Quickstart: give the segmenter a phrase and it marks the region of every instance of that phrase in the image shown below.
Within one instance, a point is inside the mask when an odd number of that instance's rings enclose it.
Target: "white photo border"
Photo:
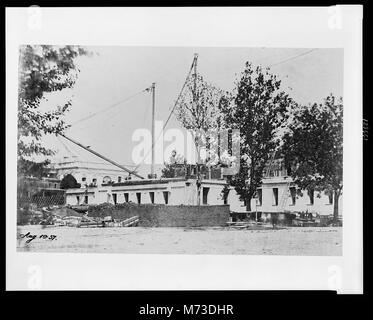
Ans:
[[[362,6],[336,6],[332,7],[273,7],[263,8],[259,7],[109,8],[6,8],[6,290],[239,290],[336,290],[340,293],[363,293],[362,200]],[[16,252],[16,180],[18,53],[18,47],[22,44],[57,44],[138,46],[237,47],[332,48],[344,48],[344,120],[343,256],[334,257],[289,256],[195,255],[34,253]]]

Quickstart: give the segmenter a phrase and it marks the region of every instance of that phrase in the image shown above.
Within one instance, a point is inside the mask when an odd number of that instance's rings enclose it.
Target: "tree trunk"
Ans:
[[[251,197],[247,197],[246,200],[246,211],[249,211],[250,213],[251,209]]]
[[[200,195],[201,197],[201,179],[199,167],[200,161],[200,153],[199,142],[199,138],[196,134],[195,139],[195,143],[197,154],[196,172],[197,180],[197,205],[199,206],[201,202]]]
[[[201,201],[200,197],[201,195],[200,188],[201,190],[200,186],[197,185],[197,205],[199,206],[201,202]]]
[[[337,223],[338,221],[339,207],[338,209],[339,205],[339,200],[340,192],[338,191],[334,191],[334,201],[333,218],[334,222]]]
[[[200,175],[198,167],[198,164],[197,167],[197,179],[196,183],[197,189],[197,205],[199,206],[201,203],[201,182]]]

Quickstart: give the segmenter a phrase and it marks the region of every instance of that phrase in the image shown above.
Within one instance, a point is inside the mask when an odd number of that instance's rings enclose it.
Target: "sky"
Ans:
[[[343,49],[289,48],[202,48],[180,47],[175,48],[161,47],[86,47],[94,54],[80,57],[75,61],[80,71],[74,88],[48,94],[40,107],[44,109],[48,109],[71,98],[73,103],[65,117],[66,122],[72,125],[65,134],[111,159],[130,168],[134,166],[132,152],[138,142],[133,141],[132,136],[136,129],[143,128],[150,130],[152,101],[150,92],[140,92],[155,83],[155,119],[159,121],[166,120],[182,87],[193,60],[194,53],[198,53],[198,71],[207,81],[224,90],[231,91],[234,87],[235,79],[243,71],[246,60],[263,67],[267,67],[282,80],[282,89],[290,94],[298,103],[305,104],[316,102],[321,103],[325,97],[331,93],[337,96],[343,96]],[[75,155],[84,161],[102,162],[102,160],[61,137],[47,136],[42,139],[44,144],[57,152],[51,161],[58,161],[67,156]],[[166,129],[182,127],[173,115]],[[143,164],[138,169],[139,174],[146,175],[150,172],[150,165]],[[156,169],[159,174],[162,166],[158,165]]]

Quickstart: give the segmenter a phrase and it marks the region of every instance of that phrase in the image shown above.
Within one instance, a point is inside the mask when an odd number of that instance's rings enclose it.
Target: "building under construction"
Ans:
[[[117,204],[124,203],[175,205],[229,205],[231,212],[246,212],[246,204],[242,202],[233,187],[228,187],[227,178],[237,173],[231,168],[224,168],[216,166],[207,166],[201,163],[197,165],[185,165],[178,166],[183,170],[176,170],[173,177],[165,178],[157,178],[154,169],[154,147],[157,141],[154,133],[155,113],[155,83],[145,90],[150,91],[152,95],[152,126],[151,171],[146,179],[138,174],[136,170],[139,165],[134,169],[130,169],[100,154],[92,149],[71,138],[61,134],[62,137],[109,163],[122,173],[126,174],[127,178],[115,172],[119,179],[113,179],[108,175],[102,175],[92,178],[91,182],[83,180],[80,188],[74,188],[66,190],[66,205],[93,205],[105,203]],[[300,190],[294,184],[281,159],[272,159],[266,168],[261,187],[257,189],[256,195],[251,201],[251,210],[263,214],[277,212],[301,212],[314,213],[322,215],[331,215],[333,211],[333,198],[324,193],[309,192]],[[189,74],[194,70],[196,76],[197,55],[195,55]],[[53,168],[57,173],[61,173],[62,168],[57,165]],[[339,207],[342,208],[342,197],[340,197]],[[79,179],[86,179],[86,177],[78,175]],[[177,105],[181,92],[175,104]]]
[[[173,178],[130,180],[119,182],[100,183],[96,186],[90,186],[66,190],[66,203],[70,205],[94,205],[104,203],[118,204],[129,202],[140,204],[190,205],[220,205],[227,204],[232,212],[246,212],[246,205],[239,197],[233,187],[229,187],[229,193],[222,193],[226,184],[227,172],[223,169],[215,169],[214,173],[202,173],[199,195],[197,185],[198,180],[196,176],[184,171]],[[291,177],[287,175],[286,169],[280,164],[273,166],[268,175],[264,177],[261,187],[257,191],[256,195],[251,201],[251,209],[260,213],[287,212],[306,212],[314,214],[327,215],[333,215],[333,198],[324,193],[301,191],[292,182]],[[339,201],[340,208],[342,208],[342,197]]]

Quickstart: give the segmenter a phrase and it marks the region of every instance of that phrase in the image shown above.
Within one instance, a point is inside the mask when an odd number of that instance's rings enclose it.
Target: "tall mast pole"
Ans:
[[[154,167],[155,161],[155,154],[154,150],[155,144],[155,83],[152,83],[152,134],[152,148],[151,152],[152,152],[151,158],[152,156],[151,163],[151,177],[152,179],[155,178],[155,171]]]
[[[196,52],[194,55],[194,64],[193,62],[194,72],[193,77],[194,81],[193,96],[193,101],[197,117],[197,119],[199,115],[199,111],[197,103],[197,63],[198,55]],[[196,136],[197,142],[196,140],[197,144],[197,173],[198,171],[198,165],[200,161],[200,155],[198,145],[198,131]]]
[[[196,92],[197,76],[197,63],[198,55],[196,52],[194,55],[194,92],[193,97],[195,103],[196,101]]]
[[[201,134],[197,131],[195,139],[196,137],[197,161],[196,171],[197,175],[197,205],[200,205],[201,199],[201,179],[199,167],[200,159],[199,137],[198,135]],[[197,65],[198,55],[196,52],[194,55],[194,80],[193,99],[193,103],[194,103],[197,117],[198,119],[199,113],[197,102]]]

